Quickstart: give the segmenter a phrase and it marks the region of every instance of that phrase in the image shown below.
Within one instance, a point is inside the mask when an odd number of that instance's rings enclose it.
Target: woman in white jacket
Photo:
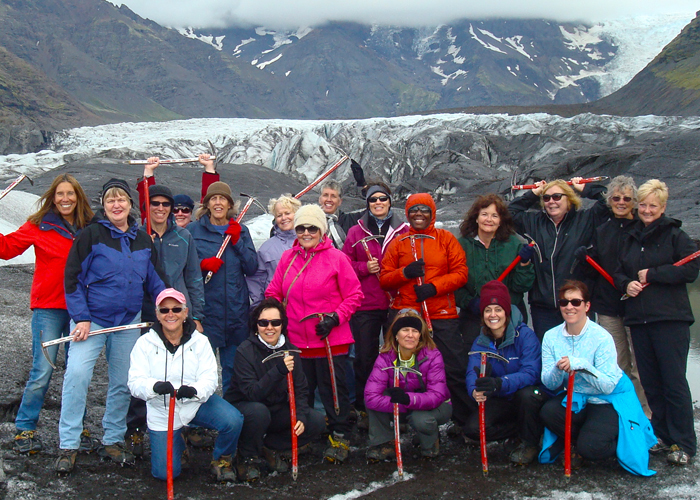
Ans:
[[[167,466],[166,460],[168,413],[170,396],[174,391],[177,397],[175,415],[173,445],[173,477],[177,477],[181,470],[181,457],[186,445],[181,434],[183,427],[190,424],[219,431],[214,447],[211,469],[217,481],[235,481],[235,474],[231,466],[236,449],[243,422],[243,415],[222,398],[214,393],[218,385],[217,363],[208,339],[196,330],[194,322],[188,318],[185,295],[170,287],[156,297],[156,310],[157,322],[148,333],[140,337],[132,350],[128,384],[133,396],[147,401],[147,422],[151,446],[152,475],[165,481]]]

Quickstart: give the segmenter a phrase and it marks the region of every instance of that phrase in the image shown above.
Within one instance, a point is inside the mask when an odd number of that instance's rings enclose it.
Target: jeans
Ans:
[[[67,336],[70,332],[70,317],[65,309],[34,309],[32,319],[32,366],[15,422],[16,431],[35,430],[46,393],[48,389],[53,370],[42,351],[41,343]],[[52,362],[55,364],[59,347],[55,345],[48,348],[48,352]]]
[[[139,328],[92,336],[81,342],[73,342],[70,351],[70,357],[64,378],[60,422],[59,420],[60,449],[75,450],[79,448],[83,416],[85,411],[88,388],[91,381],[96,361],[105,345],[109,379],[105,411],[102,422],[104,431],[102,443],[108,445],[123,442],[126,429],[126,419],[130,398],[130,392],[127,385],[131,351],[140,334]],[[93,322],[90,330],[105,328]],[[139,322],[141,314],[137,314],[130,323]],[[71,329],[75,327],[74,321],[70,321]]]
[[[213,459],[217,460],[223,456],[233,456],[236,452],[238,441],[244,421],[243,416],[236,408],[215,393],[204,403],[200,406],[190,425],[216,430],[218,434],[213,451]],[[152,474],[156,479],[167,480],[167,431],[154,431],[149,429]],[[181,471],[181,457],[185,447],[184,439],[181,434],[184,427],[173,431],[173,477],[177,477]]]

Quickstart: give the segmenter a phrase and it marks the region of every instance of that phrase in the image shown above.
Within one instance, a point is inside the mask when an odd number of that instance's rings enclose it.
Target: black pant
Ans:
[[[680,321],[667,321],[638,325],[631,325],[630,329],[640,378],[652,415],[651,421],[656,436],[668,444],[677,444],[692,457],[696,454],[697,440],[694,429],[692,398],[686,377],[686,372],[690,338],[689,323]]]
[[[356,398],[355,407],[359,409],[364,409],[364,392],[365,386],[377,358],[382,337],[382,330],[387,320],[387,310],[370,310],[366,311],[357,311],[351,318],[349,323],[355,342],[355,358],[354,362]]]
[[[549,398],[547,394],[536,386],[527,386],[517,391],[511,399],[499,397],[488,397],[485,403],[485,413],[486,437],[487,441],[496,441],[516,436],[529,445],[538,446],[544,429],[544,425],[539,416],[540,409]],[[465,435],[475,440],[480,440],[478,404],[472,400],[474,410],[467,419],[464,429]]]
[[[302,358],[302,367],[309,384],[309,399],[308,403],[310,408],[314,407],[315,390],[318,388],[321,400],[325,408],[329,431],[349,436],[351,425],[348,419],[350,408],[350,403],[348,389],[346,381],[346,371],[347,355],[338,355],[333,357],[339,405],[339,415],[335,414],[328,358]]]
[[[291,450],[291,424],[289,406],[269,407],[262,403],[246,401],[240,401],[233,404],[244,416],[244,421],[238,443],[238,450],[242,457],[261,457],[263,446],[276,451]],[[298,438],[298,446],[303,446],[317,438],[325,428],[325,422],[323,416],[311,408],[306,415],[297,415],[304,422],[305,430]]]
[[[589,403],[578,413],[572,413],[571,438],[579,454],[586,459],[595,460],[615,457],[619,430],[619,416],[611,404],[593,404]],[[561,438],[557,446],[563,450],[565,431],[565,421],[566,407],[561,405],[566,394],[560,394],[547,401],[543,406],[540,412],[540,416],[545,426]]]
[[[132,396],[130,402],[126,419],[127,421],[127,436],[137,430],[144,433],[147,427],[146,406],[146,401]]]
[[[564,321],[558,308],[547,308],[534,305],[531,304],[531,310],[533,329],[541,343],[544,336],[547,331],[563,323]]]

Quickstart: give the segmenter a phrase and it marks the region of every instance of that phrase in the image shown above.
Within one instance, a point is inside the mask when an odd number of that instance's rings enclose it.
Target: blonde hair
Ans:
[[[541,204],[542,208],[545,208],[544,202],[541,197],[543,195],[551,188],[557,186],[561,189],[566,196],[570,205],[574,207],[575,210],[579,210],[582,205],[581,199],[574,189],[565,181],[561,179],[556,179],[546,184],[540,196]]]
[[[665,183],[657,179],[651,179],[642,184],[638,189],[637,194],[638,200],[642,201],[650,195],[654,194],[662,205],[666,205],[668,198],[668,188]]]
[[[74,211],[74,226],[78,229],[84,228],[90,221],[94,214],[90,206],[89,201],[83,189],[75,177],[69,174],[61,174],[55,178],[47,191],[38,200],[39,210],[28,217],[28,221],[38,226],[41,222],[44,216],[49,212],[58,213],[55,207],[55,195],[59,184],[66,182],[71,184],[75,192],[77,200],[76,207]]]
[[[302,204],[301,201],[291,196],[291,194],[287,193],[282,195],[278,198],[271,198],[268,205],[268,212],[275,216],[276,216],[275,210],[275,206],[278,204],[294,213],[300,208]]]

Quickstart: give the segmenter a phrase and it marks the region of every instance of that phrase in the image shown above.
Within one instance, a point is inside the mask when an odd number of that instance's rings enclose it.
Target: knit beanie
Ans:
[[[156,196],[160,196],[165,197],[169,200],[173,206],[174,204],[174,199],[171,191],[168,187],[158,184],[149,187],[149,200]]]
[[[232,209],[234,206],[234,201],[232,195],[231,189],[228,184],[218,181],[213,183],[208,187],[207,192],[202,202],[202,204],[206,207],[209,201],[213,196],[218,195],[224,196],[229,202]]]
[[[482,285],[480,297],[480,311],[482,318],[484,313],[485,308],[490,305],[498,305],[503,308],[507,315],[511,315],[511,301],[509,292],[506,286],[501,281],[494,280]]]
[[[372,185],[374,186],[370,186],[367,190],[366,197],[367,203],[369,206],[369,198],[378,193],[389,197],[389,201],[391,204],[391,197],[381,186],[377,185]]]
[[[185,194],[179,194],[174,196],[174,207],[189,207],[190,209],[194,209],[194,203],[193,199],[189,196]]]
[[[423,324],[421,318],[415,315],[409,315],[398,317],[395,321],[392,326],[392,333],[395,337],[402,328],[410,327],[415,329],[420,332],[422,332]]]
[[[326,234],[328,230],[328,224],[326,219],[326,215],[318,205],[314,204],[303,205],[295,214],[294,221],[294,226],[297,227],[301,225],[311,225],[317,227],[321,230],[322,234]]]
[[[133,199],[131,193],[130,188],[128,184],[125,180],[114,178],[112,178],[103,185],[102,190],[102,203],[104,206],[104,196],[107,191],[112,188],[118,188],[124,190],[133,206]]]

